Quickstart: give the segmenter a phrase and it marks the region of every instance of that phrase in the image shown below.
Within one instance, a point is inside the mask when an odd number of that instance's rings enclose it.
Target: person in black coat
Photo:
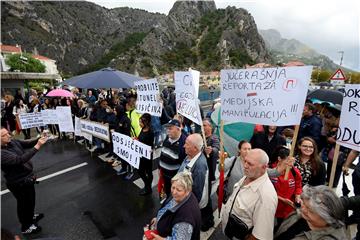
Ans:
[[[140,160],[140,164],[138,172],[140,177],[143,181],[145,185],[145,187],[138,193],[143,196],[150,194],[152,191],[151,186],[153,178],[152,169],[152,159],[147,159],[141,156]],[[154,144],[154,135],[153,131],[151,127],[151,115],[147,113],[145,113],[140,117],[139,122],[140,126],[142,129],[137,140],[153,148]]]
[[[37,226],[37,221],[44,216],[41,214],[34,214],[35,204],[35,190],[34,185],[36,178],[33,172],[33,167],[30,159],[36,154],[43,144],[47,141],[46,137],[39,138],[39,139],[23,141],[24,140],[12,140],[8,131],[4,127],[1,130],[1,168],[3,172],[7,187],[17,200],[17,214],[21,225],[21,230],[23,234],[29,234],[41,231],[41,227]]]
[[[13,96],[9,95],[5,95],[4,97],[5,103],[4,109],[0,110],[2,111],[1,125],[7,129],[8,131],[13,132],[15,129],[16,131],[16,118],[14,114],[13,113],[14,104],[14,100]]]
[[[264,126],[264,132],[260,132],[253,135],[250,141],[251,145],[253,149],[258,148],[262,149],[266,152],[268,156],[272,156],[274,150],[279,146],[286,145],[286,141],[284,137],[277,133],[277,127],[275,126]]]
[[[127,136],[131,136],[131,122],[129,118],[127,116],[125,111],[125,107],[122,105],[117,105],[115,109],[116,120],[115,125],[115,132],[126,135]],[[122,175],[127,174],[127,170],[128,168],[129,170],[130,166],[125,160],[121,159],[119,160],[121,161],[115,161],[113,164],[114,167],[119,165],[121,163],[122,168],[121,169],[117,174],[118,175]]]

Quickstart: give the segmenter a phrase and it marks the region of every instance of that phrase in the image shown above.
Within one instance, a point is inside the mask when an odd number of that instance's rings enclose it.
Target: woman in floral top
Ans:
[[[298,143],[298,154],[296,158],[294,166],[299,169],[302,177],[302,186],[305,186],[307,184],[314,186],[321,185],[325,185],[326,174],[326,170],[325,165],[318,155],[317,146],[315,142],[312,138],[308,137],[303,137]]]

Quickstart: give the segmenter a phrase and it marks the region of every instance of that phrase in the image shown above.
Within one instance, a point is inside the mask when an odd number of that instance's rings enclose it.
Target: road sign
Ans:
[[[343,85],[345,80],[346,80],[346,78],[344,73],[341,68],[337,69],[335,73],[330,77],[330,82],[334,85]]]

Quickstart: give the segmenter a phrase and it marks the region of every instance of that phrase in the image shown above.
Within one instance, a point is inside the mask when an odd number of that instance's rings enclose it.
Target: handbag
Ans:
[[[227,224],[225,227],[225,228],[224,232],[227,237],[231,239],[234,237],[241,240],[245,238],[250,232],[252,229],[253,228],[249,229],[246,223],[245,223],[239,218],[234,214],[231,213],[234,205],[235,200],[237,196],[241,189],[241,186],[236,194],[229,212],[229,216]]]

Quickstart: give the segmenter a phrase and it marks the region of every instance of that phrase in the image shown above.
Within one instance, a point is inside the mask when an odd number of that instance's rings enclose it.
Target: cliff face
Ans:
[[[2,17],[1,42],[4,44],[18,44],[22,46],[23,51],[31,52],[36,48],[39,53],[48,57],[56,60],[60,70],[66,73],[75,73],[89,64],[96,62],[102,55],[108,51],[113,44],[124,39],[129,34],[136,32],[147,32],[161,20],[166,15],[150,13],[142,10],[125,8],[107,9],[90,2],[49,2],[41,1],[21,2],[1,1],[1,8]]]
[[[35,49],[40,53],[56,60],[60,70],[67,74],[74,74],[103,66],[110,66],[132,73],[136,71],[143,76],[151,76],[176,70],[183,70],[189,67],[205,71],[219,70],[224,67],[240,67],[247,63],[263,62],[269,60],[269,55],[265,47],[265,43],[259,34],[253,18],[246,10],[233,8],[217,9],[213,1],[179,1],[175,3],[168,16],[156,13],[150,13],[143,10],[126,8],[107,9],[90,2],[3,2],[1,3],[2,11],[2,44],[20,44],[24,50],[30,52]]]

